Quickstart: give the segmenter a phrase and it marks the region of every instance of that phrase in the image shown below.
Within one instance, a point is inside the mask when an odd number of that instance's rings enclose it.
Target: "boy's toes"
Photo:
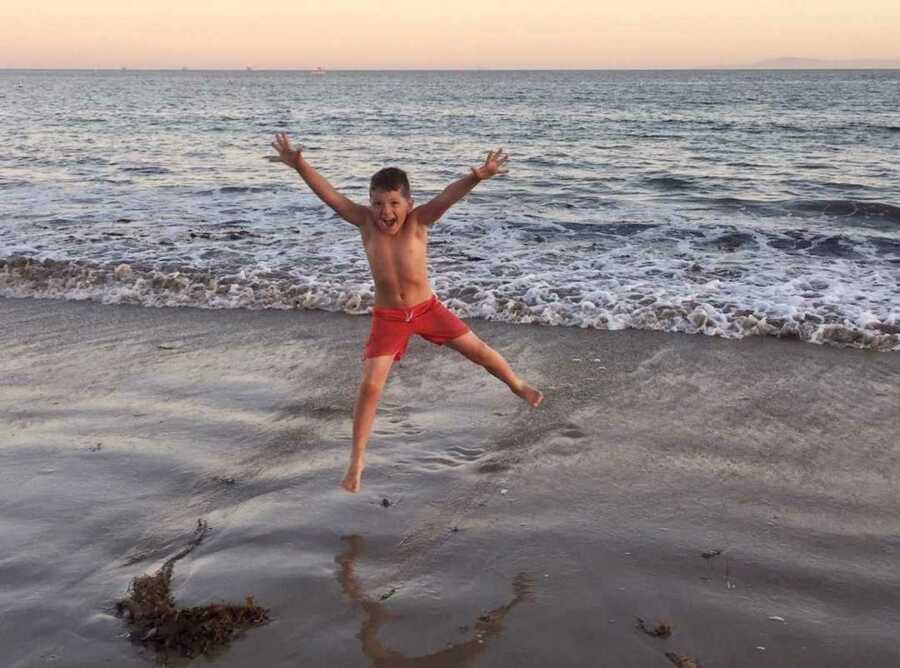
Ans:
[[[538,407],[543,401],[544,397],[543,393],[527,384],[523,384],[517,394],[527,401],[532,407]]]

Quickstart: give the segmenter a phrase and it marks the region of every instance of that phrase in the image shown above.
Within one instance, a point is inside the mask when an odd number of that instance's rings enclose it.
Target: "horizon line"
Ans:
[[[201,72],[324,72],[380,72],[403,71],[443,71],[447,72],[482,71],[547,71],[551,72],[582,71],[724,71],[793,70],[821,71],[826,70],[893,70],[900,69],[900,60],[888,65],[852,66],[838,67],[824,64],[818,67],[811,63],[807,66],[782,66],[768,67],[763,64],[663,67],[395,67],[373,68],[337,67],[328,69],[320,67],[293,67],[289,68],[244,66],[240,67],[130,67],[126,66],[116,67],[0,67],[0,71],[79,71],[112,72],[131,71],[142,72],[182,72],[186,71]]]
[[[99,67],[8,67],[0,65],[0,71],[158,71],[222,71],[317,72],[410,71],[677,71],[793,69],[802,70],[882,69],[887,70],[900,69],[900,57],[820,58],[783,55],[758,59],[751,62],[721,62],[709,65],[671,66],[612,66],[564,67],[535,65],[502,67],[490,66],[471,66],[447,65],[435,67],[408,66],[364,67],[357,66],[324,68],[322,64],[285,67],[255,66],[247,62],[242,65],[216,66],[192,66],[185,63],[173,66],[157,67],[123,65]]]

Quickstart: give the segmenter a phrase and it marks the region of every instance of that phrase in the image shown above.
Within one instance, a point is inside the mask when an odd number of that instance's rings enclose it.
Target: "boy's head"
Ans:
[[[390,234],[396,234],[401,228],[407,216],[413,205],[407,174],[401,169],[394,167],[388,167],[380,170],[371,177],[370,184],[370,205],[379,229],[383,232]]]

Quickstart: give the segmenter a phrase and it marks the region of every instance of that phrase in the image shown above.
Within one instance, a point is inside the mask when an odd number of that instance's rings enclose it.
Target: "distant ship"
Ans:
[[[323,75],[327,72],[320,67],[315,68],[317,69],[311,71],[311,74],[316,75]]]

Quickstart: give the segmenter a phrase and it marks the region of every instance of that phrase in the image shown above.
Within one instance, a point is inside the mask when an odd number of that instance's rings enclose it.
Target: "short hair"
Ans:
[[[400,190],[404,197],[409,198],[410,194],[410,186],[407,174],[401,169],[394,167],[387,167],[378,171],[371,177],[370,184],[370,190],[377,190],[386,192],[396,190]]]

